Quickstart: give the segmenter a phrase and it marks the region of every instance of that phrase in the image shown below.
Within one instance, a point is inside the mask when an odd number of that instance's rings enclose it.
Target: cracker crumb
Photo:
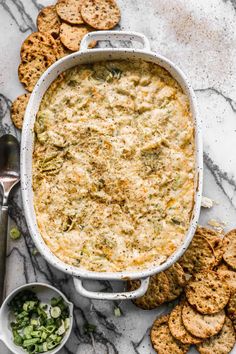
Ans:
[[[214,203],[215,202],[211,199],[207,197],[203,196],[202,199],[201,203],[201,207],[206,208],[212,208]]]
[[[221,233],[225,230],[224,229],[226,226],[227,225],[226,222],[220,221],[218,221],[214,219],[210,219],[207,224],[211,226],[217,231]]]

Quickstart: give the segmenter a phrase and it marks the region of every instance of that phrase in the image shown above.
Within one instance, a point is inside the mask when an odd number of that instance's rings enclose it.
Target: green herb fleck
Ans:
[[[38,254],[38,251],[35,247],[32,251],[32,255],[34,256]]]

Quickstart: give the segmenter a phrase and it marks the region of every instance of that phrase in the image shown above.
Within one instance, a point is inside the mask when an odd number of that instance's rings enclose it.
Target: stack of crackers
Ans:
[[[160,354],[178,354],[187,353],[191,345],[195,345],[200,354],[225,354],[230,353],[236,341],[236,230],[232,230],[223,237],[215,231],[202,227],[198,227],[190,246],[180,260],[166,271],[152,276],[147,293],[143,297],[134,300],[135,305],[143,309],[153,309],[164,303],[177,299],[178,303],[171,312],[156,319],[151,330],[151,341],[156,352]],[[140,281],[130,281],[128,286],[130,290],[136,289]]]
[[[27,37],[23,43],[20,51],[21,61],[18,70],[18,75],[20,81],[28,92],[32,92],[35,85],[45,70],[57,60],[66,55],[79,50],[81,41],[84,36],[91,31],[98,30],[108,30],[116,26],[120,19],[120,11],[115,0],[58,0],[55,5],[45,7],[38,13],[37,22],[38,32],[34,32]],[[18,129],[22,128],[25,109],[29,100],[30,94],[23,94],[16,99],[13,103],[11,113],[13,122]],[[90,44],[91,48],[95,46],[96,42]]]

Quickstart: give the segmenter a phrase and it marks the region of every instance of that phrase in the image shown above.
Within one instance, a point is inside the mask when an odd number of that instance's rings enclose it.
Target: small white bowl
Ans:
[[[73,323],[73,303],[69,302],[63,293],[62,293],[54,287],[50,285],[42,283],[31,283],[19,287],[12,291],[7,297],[3,303],[0,310],[0,338],[12,353],[17,354],[24,354],[28,353],[21,347],[14,344],[12,331],[10,325],[10,309],[8,305],[13,298],[20,292],[24,290],[32,290],[36,294],[40,301],[46,304],[50,304],[51,298],[61,296],[66,304],[68,305],[69,309],[70,322],[70,326],[66,332],[61,342],[58,346],[53,349],[44,353],[51,354],[55,354],[64,346],[68,339],[70,335],[72,329]]]

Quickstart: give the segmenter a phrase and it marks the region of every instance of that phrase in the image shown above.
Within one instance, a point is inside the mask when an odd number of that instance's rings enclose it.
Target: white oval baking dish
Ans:
[[[143,295],[147,289],[150,275],[163,271],[168,268],[179,259],[186,249],[191,241],[195,231],[199,216],[201,203],[203,167],[202,138],[202,132],[201,123],[197,114],[196,99],[193,90],[183,72],[173,63],[161,55],[151,51],[148,39],[142,34],[131,32],[109,31],[102,32],[92,32],[85,36],[82,41],[80,51],[63,58],[52,65],[42,76],[36,85],[32,93],[26,110],[22,134],[21,151],[21,186],[24,210],[28,228],[37,248],[49,263],[58,269],[73,276],[75,287],[78,293],[89,298],[104,299],[114,300],[135,298]],[[34,144],[34,125],[35,119],[42,97],[49,86],[56,78],[60,73],[76,65],[81,64],[104,60],[113,60],[126,59],[130,60],[139,59],[155,63],[165,68],[178,82],[190,100],[190,104],[195,127],[196,160],[195,191],[195,198],[190,226],[181,246],[162,264],[145,270],[134,272],[127,271],[121,272],[97,272],[89,271],[65,264],[52,253],[45,243],[38,230],[33,201],[32,180],[32,155]],[[100,280],[116,280],[141,279],[140,289],[130,292],[116,293],[92,292],[85,289],[82,282],[83,279]],[[93,40],[122,40],[137,41],[144,47],[140,50],[128,48],[105,48],[88,49],[88,45]]]

